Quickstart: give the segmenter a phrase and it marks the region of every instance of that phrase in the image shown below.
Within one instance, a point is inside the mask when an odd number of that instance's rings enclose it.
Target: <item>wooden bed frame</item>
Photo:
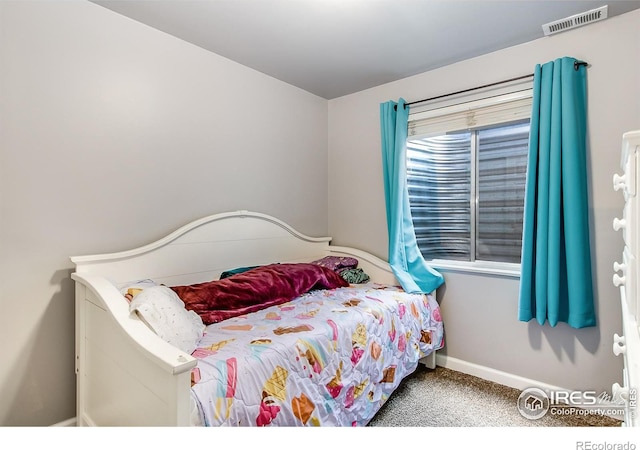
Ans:
[[[283,262],[308,262],[330,255],[355,257],[364,271],[377,283],[398,284],[387,262],[364,251],[330,245],[331,237],[308,237],[276,218],[256,212],[237,211],[212,215],[185,225],[162,239],[145,246],[122,252],[98,255],[70,257],[76,268],[72,276],[76,283],[76,338],[77,426],[187,426],[191,424],[190,371],[196,364],[196,359],[162,340],[135,315],[130,314],[127,302],[115,285],[135,280],[149,279],[168,285],[188,284],[217,279],[222,271],[237,267]],[[420,361],[429,367],[435,368],[435,351]]]

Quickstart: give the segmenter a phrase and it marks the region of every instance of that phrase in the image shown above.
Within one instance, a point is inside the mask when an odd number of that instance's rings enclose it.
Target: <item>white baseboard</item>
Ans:
[[[521,391],[533,387],[541,389],[546,392],[557,391],[573,391],[569,389],[557,386],[494,369],[440,354],[436,354],[436,365],[480,378],[506,386],[521,390]],[[606,408],[610,403],[605,401],[601,405]],[[610,416],[615,419],[621,419],[621,417]]]
[[[55,427],[73,427],[77,426],[77,421],[75,417],[63,421],[52,425],[50,426]]]
[[[531,379],[479,365],[437,353],[436,358],[436,365],[478,377],[490,381],[506,386],[522,390],[532,387],[536,387],[546,391],[557,390],[567,390],[564,388],[544,383]]]

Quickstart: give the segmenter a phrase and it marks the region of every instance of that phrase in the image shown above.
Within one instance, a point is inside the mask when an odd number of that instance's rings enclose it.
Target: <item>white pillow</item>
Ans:
[[[165,286],[160,285],[148,287],[143,290],[134,297],[129,306],[130,312],[134,312],[162,339],[189,354],[194,351],[205,330],[205,326],[201,318],[194,312],[186,309],[184,303],[173,290]]]

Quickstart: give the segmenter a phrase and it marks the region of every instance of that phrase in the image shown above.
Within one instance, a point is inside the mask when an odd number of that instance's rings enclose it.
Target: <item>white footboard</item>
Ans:
[[[117,289],[108,280],[95,276],[84,276],[73,274],[76,284],[76,317],[77,325],[76,348],[77,398],[77,426],[182,426],[190,424],[190,369],[197,364],[194,358],[163,341],[135,316],[130,316],[127,303]]]

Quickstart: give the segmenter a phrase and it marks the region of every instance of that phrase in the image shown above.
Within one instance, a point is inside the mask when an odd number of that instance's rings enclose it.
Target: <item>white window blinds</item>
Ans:
[[[439,135],[453,131],[475,129],[498,124],[517,121],[529,118],[531,114],[532,100],[532,88],[521,91],[461,104],[414,113],[410,113],[408,131],[409,137],[419,137]]]

